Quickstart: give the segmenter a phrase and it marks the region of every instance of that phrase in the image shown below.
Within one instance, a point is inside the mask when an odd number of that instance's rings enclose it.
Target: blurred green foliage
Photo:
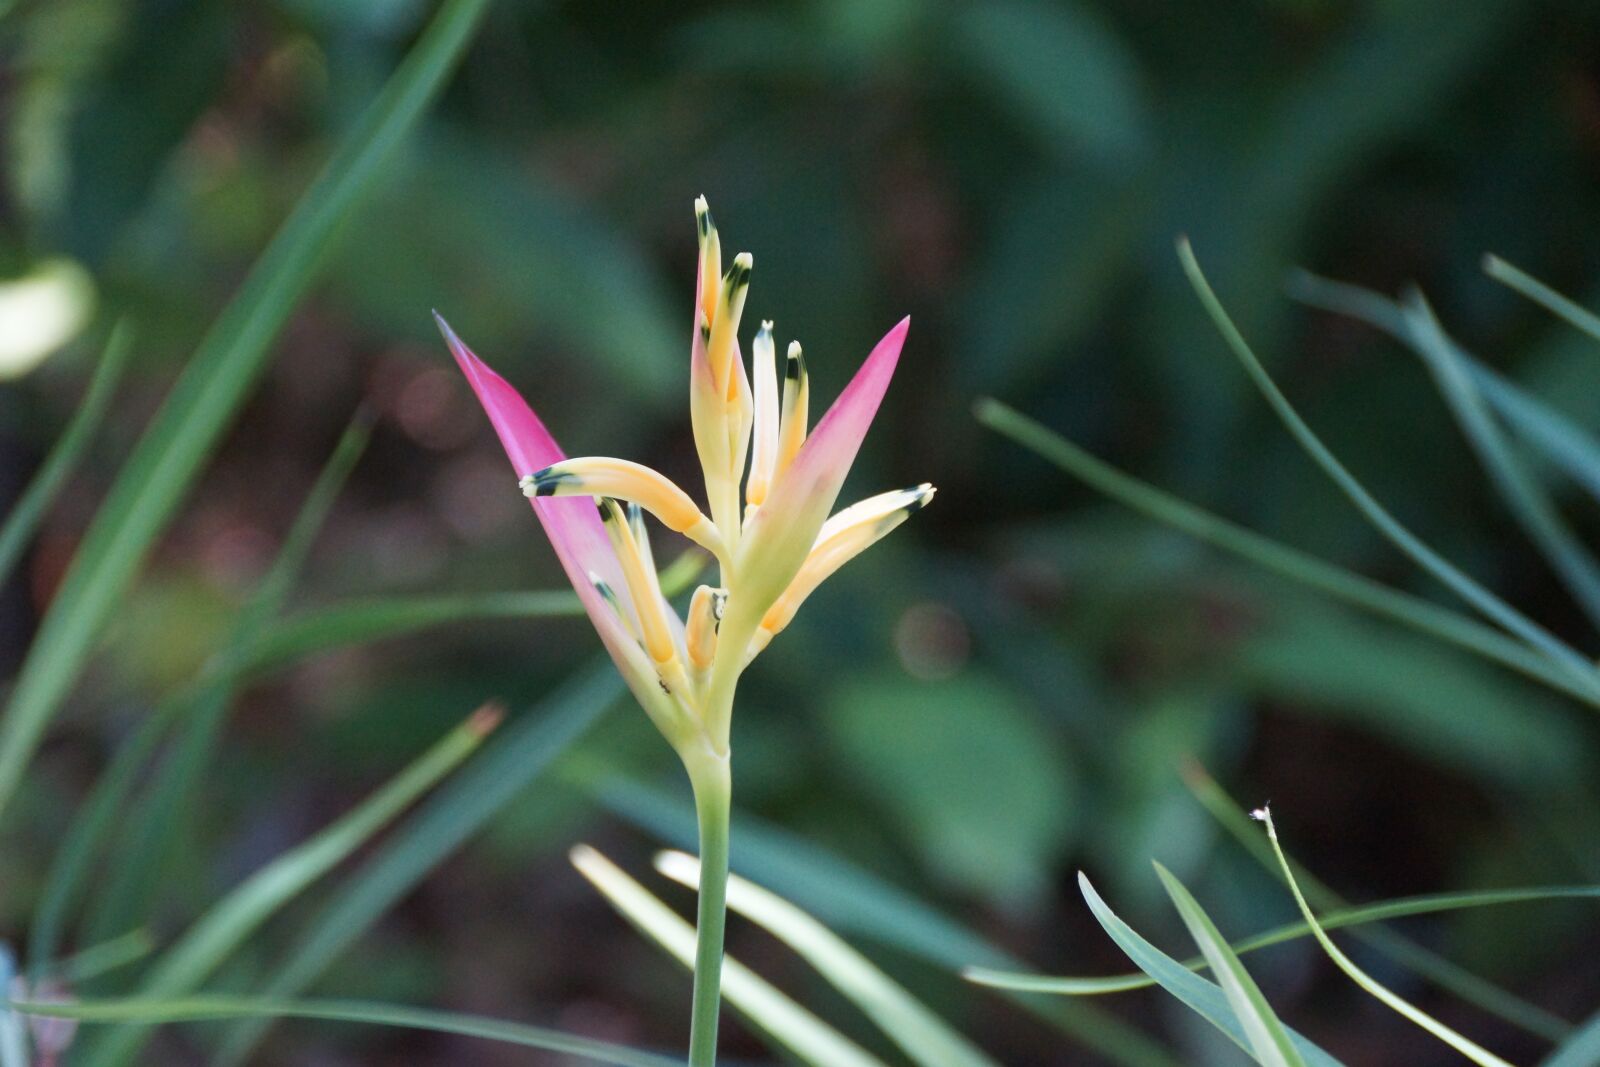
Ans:
[[[1122,969],[1070,877],[1083,866],[1133,926],[1171,948],[1186,942],[1147,863],[1171,867],[1230,934],[1287,919],[1289,906],[1188,795],[1176,767],[1194,757],[1249,802],[1270,797],[1302,860],[1354,902],[1413,892],[1600,878],[1594,713],[1500,669],[1259,574],[1101,500],[968,416],[977,396],[997,395],[1098,455],[1249,527],[1427,598],[1445,597],[1377,537],[1282,433],[1227,355],[1170,252],[1177,233],[1191,238],[1220,296],[1301,412],[1381,502],[1441,553],[1590,657],[1600,641],[1504,507],[1418,359],[1377,331],[1283,295],[1293,266],[1392,293],[1415,281],[1451,335],[1486,365],[1590,431],[1600,430],[1600,350],[1476,269],[1494,251],[1590,306],[1599,295],[1600,14],[1580,3],[1266,0],[1219,5],[845,2],[629,6],[498,2],[449,87],[339,233],[326,266],[274,349],[272,366],[157,549],[7,815],[0,939],[21,944],[56,846],[97,775],[154,707],[217,652],[357,403],[379,413],[372,444],[330,516],[289,606],[306,611],[354,597],[557,589],[562,579],[432,330],[433,306],[523,389],[570,452],[614,449],[694,481],[685,407],[695,194],[708,195],[730,250],[755,254],[749,313],[804,341],[818,398],[830,398],[887,326],[912,313],[907,355],[851,488],[859,495],[925,478],[941,486],[937,504],[818,594],[747,678],[734,736],[743,807],[977,930],[1002,951],[1053,972]],[[5,108],[0,266],[8,278],[68,255],[94,276],[100,328],[126,315],[139,338],[106,425],[0,601],[0,662],[14,669],[97,503],[180,367],[335,146],[348,134],[433,11],[422,1],[17,0],[0,8]],[[657,839],[593,804],[594,782],[616,776],[681,796],[671,757],[639,716],[617,709],[503,810],[491,831],[445,859],[310,992],[404,998],[660,1047],[677,1044],[688,983],[590,895],[562,857],[582,837],[639,872]],[[245,875],[344,811],[487,696],[531,707],[594,648],[581,620],[479,620],[279,664],[233,701],[153,929],[164,945]],[[1600,1001],[1593,910],[1542,910],[1519,938],[1481,917],[1430,920],[1407,931],[1572,1021]],[[1396,1020],[1373,1020],[1298,944],[1251,963],[1284,1019],[1347,1062],[1449,1063]],[[1047,1026],[949,979],[957,963],[890,938],[880,964],[1004,1063],[1084,1062]],[[0,497],[9,503],[71,415],[105,331],[97,327],[0,392]],[[276,1026],[260,1062],[304,1063],[312,1047],[342,1049],[357,1062],[526,1062],[440,1037]],[[276,975],[328,903],[312,893],[225,968],[221,987],[249,991]],[[833,994],[736,921],[731,950],[826,1015]],[[1198,1064],[1223,1054],[1144,994],[1117,1004]],[[1595,503],[1524,455],[1584,545],[1597,541]],[[1544,1046],[1492,1021],[1484,1038],[1522,1062]],[[1381,977],[1433,1011],[1444,998],[1398,971]],[[164,1055],[195,1057],[199,1030],[162,1035]],[[838,919],[821,890],[799,902],[835,926]],[[730,1052],[762,1055],[735,1024]]]

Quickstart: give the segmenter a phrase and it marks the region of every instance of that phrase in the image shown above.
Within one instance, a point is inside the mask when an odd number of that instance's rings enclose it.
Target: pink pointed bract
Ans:
[[[628,591],[616,556],[592,502],[586,498],[539,497],[529,499],[570,581],[603,638],[611,641],[616,625],[615,616],[594,587],[591,575],[600,577],[624,603],[628,603]],[[518,479],[567,458],[521,394],[466,346],[441,317],[435,316],[453,355],[493,425]]]

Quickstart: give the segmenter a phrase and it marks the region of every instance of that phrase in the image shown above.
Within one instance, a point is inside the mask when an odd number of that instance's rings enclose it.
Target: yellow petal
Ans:
[[[529,497],[585,495],[610,497],[639,504],[672,530],[683,534],[721,558],[726,555],[720,534],[685,492],[659,472],[635,462],[607,457],[582,457],[563,461],[521,479],[523,492]]]

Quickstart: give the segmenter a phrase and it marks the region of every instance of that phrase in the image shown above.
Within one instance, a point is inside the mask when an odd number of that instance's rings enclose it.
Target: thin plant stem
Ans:
[[[700,870],[689,1062],[690,1067],[715,1067],[726,917],[726,898],[729,869],[729,841],[731,798],[731,779],[727,755],[717,755],[709,749],[686,761],[693,786],[699,829]]]

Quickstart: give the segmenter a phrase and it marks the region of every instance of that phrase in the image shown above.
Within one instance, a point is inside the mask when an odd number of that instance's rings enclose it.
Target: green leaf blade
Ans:
[[[1304,1060],[1259,988],[1209,917],[1186,887],[1162,865],[1158,863],[1154,866],[1171,900],[1217,979],[1246,1036],[1252,1056],[1265,1067],[1304,1067]]]
[[[0,814],[4,811],[45,732],[86,663],[105,624],[213,448],[266,365],[272,341],[310,285],[318,262],[344,218],[382,174],[383,166],[462,56],[487,6],[487,0],[447,0],[395,74],[264,251],[236,296],[216,321],[122,469],[93,521],[31,648],[0,721]]]

